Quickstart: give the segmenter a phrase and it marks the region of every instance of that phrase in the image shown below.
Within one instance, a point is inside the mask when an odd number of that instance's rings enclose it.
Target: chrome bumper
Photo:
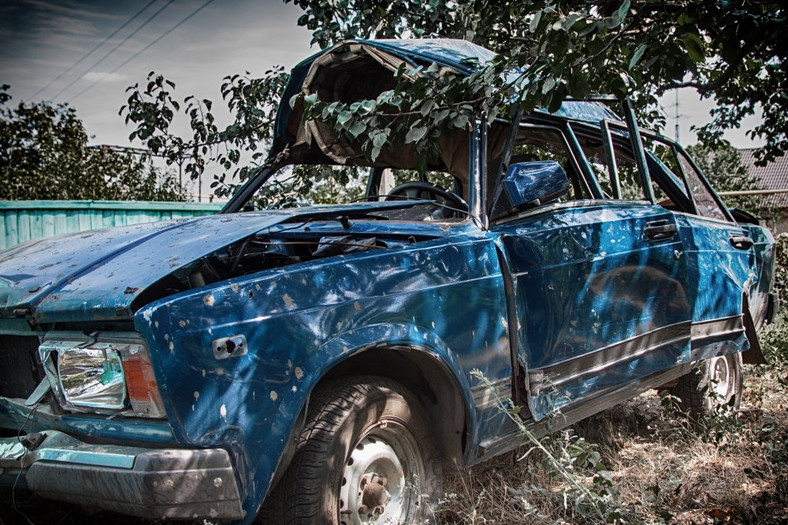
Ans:
[[[6,485],[16,484],[44,497],[146,518],[195,518],[240,519],[244,517],[234,471],[228,453],[222,449],[156,449],[110,445],[88,444],[57,431],[44,431],[42,441],[25,446],[16,438],[0,438],[0,481]],[[36,435],[27,435],[34,440]]]

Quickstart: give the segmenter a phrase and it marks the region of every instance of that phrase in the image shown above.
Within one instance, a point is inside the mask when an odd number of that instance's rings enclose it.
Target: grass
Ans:
[[[746,367],[745,388],[741,410],[735,415],[736,425],[726,422],[724,432],[697,432],[679,415],[665,408],[656,392],[648,393],[582,422],[562,433],[543,439],[545,446],[563,460],[562,465],[594,493],[609,512],[602,518],[577,504],[576,494],[539,452],[526,447],[446,480],[446,496],[441,517],[442,524],[589,523],[605,522],[697,524],[706,523],[786,523],[788,519],[788,424],[786,367]],[[562,452],[573,448],[586,454],[598,454],[597,461],[579,460],[580,454]],[[609,482],[600,491],[600,478]]]
[[[727,523],[780,524],[788,523],[788,360],[773,361],[769,366],[745,366],[745,388],[741,409],[736,416],[737,426],[725,425],[722,435],[711,432],[697,434],[681,417],[665,407],[656,392],[644,394],[541,441],[577,481],[588,487],[607,512],[604,519],[577,502],[577,491],[549,465],[541,451],[528,446],[446,479],[439,521],[443,524],[545,524],[621,522],[626,523],[715,524]],[[0,497],[0,521],[2,525],[59,523],[63,525],[106,523],[137,525],[158,523],[101,512],[96,513],[22,494],[18,499],[20,513],[11,510]],[[788,336],[788,322],[769,329]],[[599,480],[601,466],[609,480],[609,487]]]

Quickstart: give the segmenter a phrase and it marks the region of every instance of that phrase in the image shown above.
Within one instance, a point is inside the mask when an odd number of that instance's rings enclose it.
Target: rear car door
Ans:
[[[751,290],[757,290],[761,277],[756,270],[755,242],[749,228],[733,221],[686,153],[671,144],[657,142],[653,143],[652,156],[654,163],[653,175],[655,180],[662,178],[682,180],[684,195],[688,197],[692,209],[676,214],[681,234],[684,239],[684,255],[687,260],[694,296],[692,316],[692,361],[704,360],[714,356],[740,351],[748,347],[743,312],[745,298],[749,296]]]

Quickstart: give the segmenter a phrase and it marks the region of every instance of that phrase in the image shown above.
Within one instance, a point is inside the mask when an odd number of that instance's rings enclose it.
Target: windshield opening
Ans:
[[[458,177],[444,171],[355,166],[342,166],[326,164],[297,164],[284,166],[270,174],[266,182],[253,193],[239,209],[243,211],[253,211],[313,207],[318,211],[324,208],[341,207],[343,213],[367,215],[371,218],[422,221],[464,221],[468,215],[468,186]],[[357,210],[346,208],[348,204],[356,204]]]

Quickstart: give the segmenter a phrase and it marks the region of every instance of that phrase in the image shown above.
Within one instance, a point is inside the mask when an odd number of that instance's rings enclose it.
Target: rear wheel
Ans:
[[[336,525],[411,523],[431,521],[441,490],[441,468],[440,459],[424,415],[414,397],[398,383],[382,378],[368,376],[340,380],[325,387],[314,395],[299,447],[287,472],[272,496],[275,517],[266,511],[266,518],[274,517],[280,523],[318,523]]]
[[[719,412],[720,408],[727,407],[735,410],[740,406],[742,386],[742,366],[741,355],[737,353],[713,358],[703,362],[691,372],[679,378],[676,386],[670,389],[670,393],[681,400],[681,409],[688,414],[691,419],[697,420],[705,416],[712,415]]]

